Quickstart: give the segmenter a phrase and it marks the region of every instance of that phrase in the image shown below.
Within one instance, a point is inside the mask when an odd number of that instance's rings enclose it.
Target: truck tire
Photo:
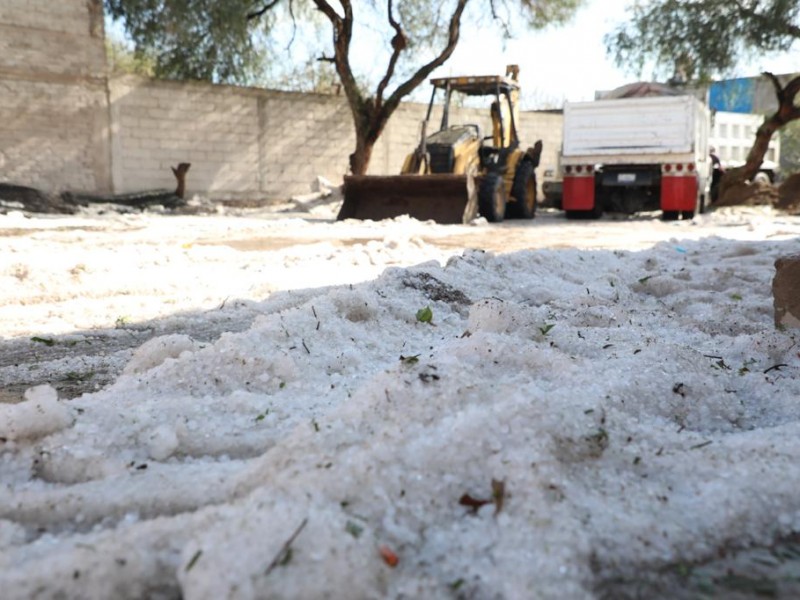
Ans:
[[[599,220],[602,216],[602,210],[598,211],[596,208],[591,210],[569,210],[565,211],[565,215],[567,219],[572,220]]]
[[[512,187],[511,196],[516,200],[507,204],[506,209],[506,217],[511,218],[531,219],[535,217],[537,206],[537,184],[534,165],[526,159],[520,163],[517,169]]]
[[[480,214],[490,222],[501,222],[505,216],[506,204],[506,194],[502,175],[496,172],[490,172],[482,179],[478,193],[478,202]]]

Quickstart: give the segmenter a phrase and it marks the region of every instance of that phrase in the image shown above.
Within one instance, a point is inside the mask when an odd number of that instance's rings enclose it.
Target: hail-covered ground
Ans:
[[[381,223],[333,222],[325,213],[250,213],[174,216],[151,213],[34,217],[11,212],[0,219],[0,597],[7,598],[586,598],[688,593],[738,594],[707,566],[720,556],[758,547],[773,566],[765,581],[773,595],[792,597],[798,583],[774,548],[797,552],[791,543],[800,527],[800,330],[775,329],[771,289],[776,257],[800,252],[800,219],[757,208],[719,211],[688,222],[662,223],[653,216],[575,224],[550,210],[532,222],[443,227],[402,217]],[[652,582],[667,573],[670,592]]]

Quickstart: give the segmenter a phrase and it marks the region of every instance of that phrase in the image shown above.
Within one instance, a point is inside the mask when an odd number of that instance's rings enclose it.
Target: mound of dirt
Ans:
[[[793,214],[800,214],[800,173],[796,173],[788,177],[780,186],[778,192],[778,198],[775,207]]]
[[[778,190],[774,185],[765,182],[755,181],[751,183],[747,182],[736,183],[726,188],[714,204],[714,206],[745,206],[768,205],[775,205],[778,200]]]
[[[0,183],[0,214],[4,214],[11,210],[24,210],[29,212],[42,213],[73,214],[78,210],[76,206],[65,202],[59,196],[48,194],[38,189],[6,183]]]

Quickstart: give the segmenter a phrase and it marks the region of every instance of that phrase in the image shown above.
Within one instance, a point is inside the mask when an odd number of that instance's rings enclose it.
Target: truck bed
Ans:
[[[666,96],[638,98],[603,100],[590,102],[566,103],[564,110],[564,134],[562,160],[565,165],[576,159],[587,162],[602,162],[609,164],[626,162],[645,163],[704,158],[707,153],[708,118],[707,109],[692,96]]]

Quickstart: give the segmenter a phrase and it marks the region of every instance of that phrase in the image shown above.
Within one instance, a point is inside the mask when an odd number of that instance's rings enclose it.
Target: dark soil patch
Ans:
[[[800,173],[789,176],[782,184],[779,189],[779,193],[776,208],[795,214],[800,214]]]

